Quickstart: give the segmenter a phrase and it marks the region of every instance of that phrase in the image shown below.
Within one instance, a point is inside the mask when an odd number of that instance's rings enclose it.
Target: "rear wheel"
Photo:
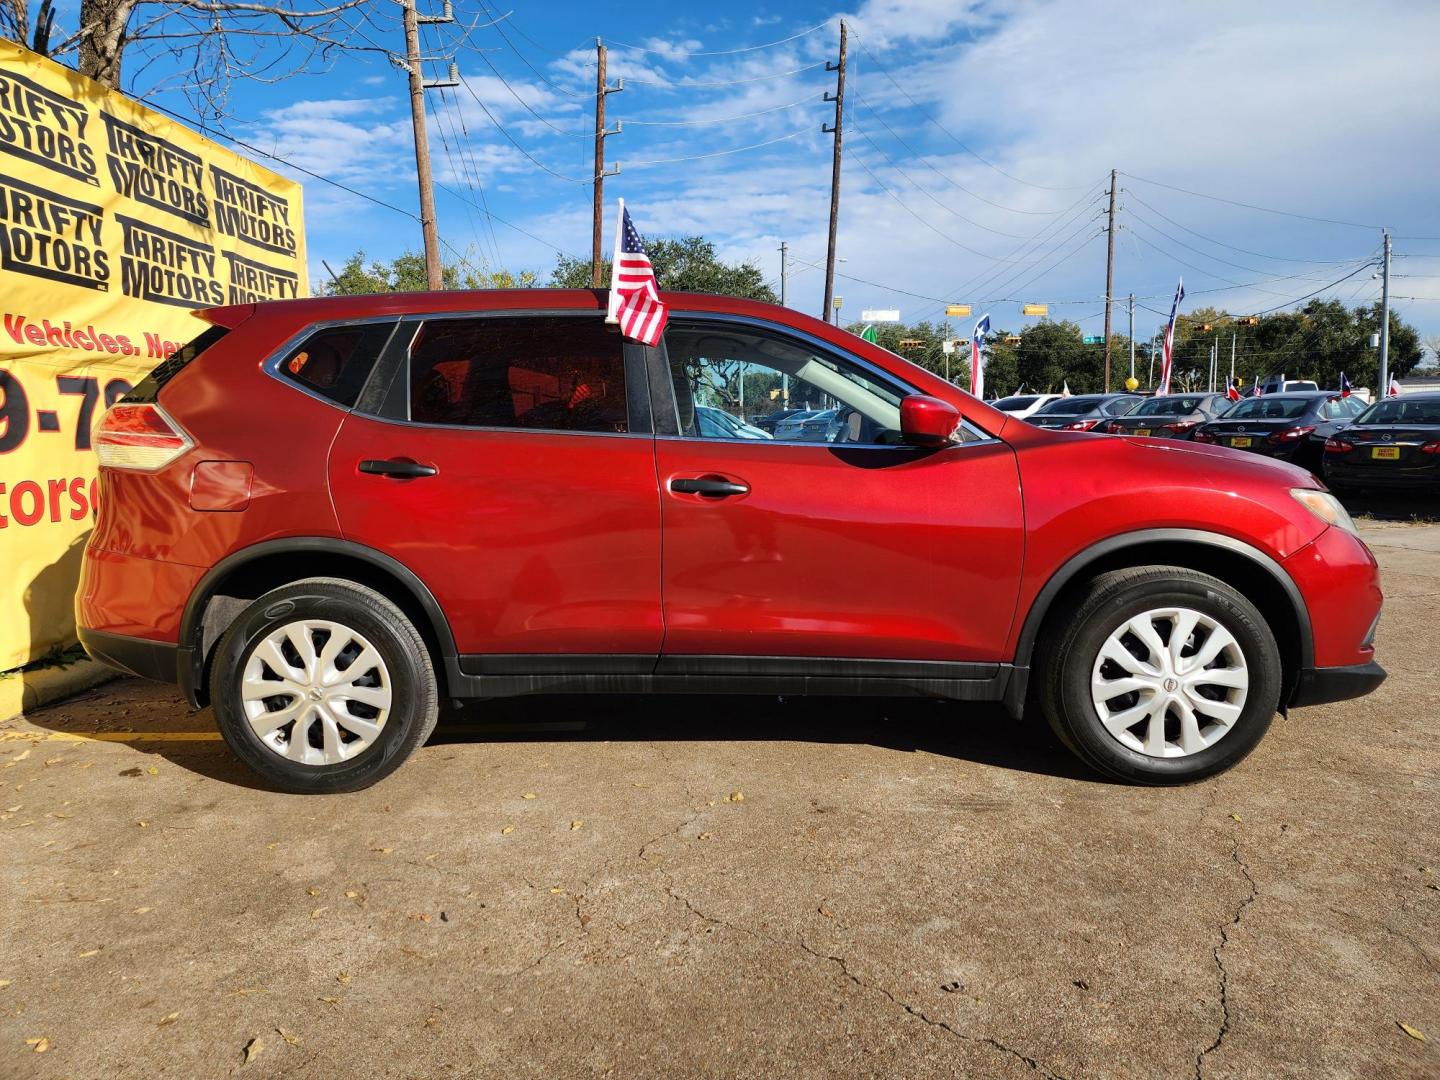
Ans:
[[[274,786],[292,793],[331,793],[363,789],[389,774],[429,737],[438,717],[437,688],[430,656],[422,637],[397,606],[375,591],[345,580],[317,578],[286,585],[255,600],[232,624],[217,645],[211,673],[211,698],[222,735],[235,754]]]
[[[1246,598],[1219,579],[1184,568],[1153,566],[1114,571],[1095,578],[1069,609],[1052,619],[1038,650],[1039,702],[1058,737],[1089,765],[1116,779],[1147,784],[1174,784],[1194,781],[1227,769],[1247,755],[1266,733],[1278,705],[1282,675],[1278,646],[1264,618]]]

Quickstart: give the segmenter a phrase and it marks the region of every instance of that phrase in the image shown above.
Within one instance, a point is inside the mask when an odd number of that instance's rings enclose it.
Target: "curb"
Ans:
[[[75,695],[120,676],[118,671],[86,658],[63,667],[44,668],[27,672],[18,672],[0,681],[0,722],[4,722],[35,711],[47,705]]]

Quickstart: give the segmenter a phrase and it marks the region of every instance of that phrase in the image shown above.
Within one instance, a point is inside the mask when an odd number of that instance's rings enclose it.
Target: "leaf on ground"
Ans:
[[[393,848],[389,847],[377,847],[371,849],[372,851],[383,855],[387,855],[393,852]]]
[[[1424,1033],[1408,1024],[1397,1020],[1398,1027],[1410,1037],[1419,1041],[1427,1041]]]
[[[47,766],[60,763],[64,760],[63,756],[57,756],[45,760],[44,765]]]
[[[697,839],[702,841],[713,839],[713,833],[706,831],[698,834]]]
[[[175,1022],[178,1018],[180,1014],[178,1010],[163,1017],[157,1022],[157,1026],[166,1026]]]
[[[551,887],[550,892],[551,894],[564,895],[564,889],[560,887]]]
[[[125,777],[138,777],[144,774],[139,767],[133,767],[121,771],[118,775]]]
[[[13,984],[13,980],[9,979],[0,979],[0,990]]]
[[[319,1001],[338,1008],[339,1001],[339,997],[325,997],[323,996],[316,999]]]
[[[291,1046],[297,1046],[301,1043],[301,1039],[297,1036],[288,1032],[281,1028],[276,1028],[277,1033],[283,1038],[285,1042]]]
[[[583,820],[578,819],[570,821],[570,830],[573,831],[581,829],[584,823]]]
[[[158,767],[154,766],[150,766],[146,771],[150,776],[158,776]]]
[[[17,812],[22,809],[23,804],[17,804],[10,807],[5,808],[5,813],[13,813]]]
[[[419,912],[411,914],[410,918],[427,923],[431,922],[431,917],[428,913]]]
[[[263,1040],[259,1037],[254,1037],[246,1045],[243,1050],[244,1056],[243,1064],[248,1066],[262,1051],[264,1047]]]
[[[151,823],[145,820],[137,820],[136,825],[140,828],[148,828]]]
[[[307,894],[312,897],[318,897],[320,894],[320,889],[313,887],[308,887],[306,890]]]
[[[538,797],[535,793],[531,792],[525,792],[521,797],[525,800],[533,800]]]
[[[132,914],[141,915],[148,913],[154,909],[149,906],[141,906],[132,910]]]
[[[1229,815],[1235,822],[1241,822],[1242,820],[1241,816],[1237,813],[1232,813]]]
[[[501,835],[508,835],[514,832],[514,825],[508,825],[503,827],[501,831]]]
[[[343,984],[349,984],[352,978],[348,973],[340,972],[336,977],[337,981]]]
[[[325,912],[329,910],[329,906],[324,906],[314,909],[310,913],[310,918],[313,920],[318,919]]]
[[[745,797],[742,791],[734,791],[731,795],[727,796],[726,801],[734,803],[743,802]]]
[[[97,955],[101,950],[98,948],[79,953],[79,958],[88,958]]]
[[[824,917],[833,919],[835,916],[834,912],[828,909],[825,905],[821,904],[818,908],[818,912]]]
[[[439,853],[436,852],[425,855],[423,861],[433,861],[439,857]]]
[[[50,1043],[47,1037],[39,1037],[35,1038],[28,1038],[25,1040],[26,1044],[32,1047],[34,1053],[45,1053],[50,1047]]]
[[[355,899],[360,897],[360,893],[355,890],[347,890],[344,894],[346,898]]]
[[[26,749],[11,760],[14,762],[18,762],[26,760],[30,755],[32,751],[31,749]]]

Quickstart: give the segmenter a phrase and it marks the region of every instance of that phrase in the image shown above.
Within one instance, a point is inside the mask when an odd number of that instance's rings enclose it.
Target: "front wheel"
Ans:
[[[428,738],[438,719],[437,686],[430,655],[422,637],[398,607],[376,591],[342,579],[313,578],[290,584],[259,597],[235,619],[216,647],[211,674],[211,698],[220,730],[231,750],[264,779],[283,791],[301,794],[337,793],[367,788],[393,771]]]
[[[1038,648],[1038,701],[1057,736],[1093,768],[1123,781],[1151,784],[1175,784],[1195,781],[1229,768],[1246,756],[1265,735],[1279,703],[1283,669],[1274,635],[1258,610],[1242,595],[1216,577],[1177,567],[1151,566],[1109,572],[1094,579],[1069,609],[1055,613]]]

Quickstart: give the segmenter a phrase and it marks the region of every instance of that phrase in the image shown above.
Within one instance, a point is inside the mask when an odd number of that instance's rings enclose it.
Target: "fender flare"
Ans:
[[[276,555],[321,553],[351,557],[371,565],[396,580],[412,597],[424,613],[440,649],[442,666],[456,655],[455,639],[445,613],[429,588],[419,577],[397,560],[372,548],[339,538],[331,537],[297,536],[264,541],[231,553],[207,571],[193,590],[186,604],[179,628],[179,648],[189,653],[188,664],[182,660],[182,687],[193,704],[198,704],[199,685],[205,657],[199,639],[203,613],[227,576],[250,563]]]
[[[1098,560],[1127,548],[1159,543],[1180,543],[1208,546],[1245,557],[1268,574],[1282,590],[1289,600],[1299,628],[1300,664],[1301,668],[1313,666],[1313,636],[1309,613],[1298,587],[1280,563],[1253,545],[1226,535],[1202,530],[1179,528],[1157,528],[1119,534],[1100,541],[1072,556],[1051,576],[1030,606],[1016,644],[1014,661],[1017,668],[1030,668],[1036,638],[1052,604],[1061,591],[1089,566]]]

